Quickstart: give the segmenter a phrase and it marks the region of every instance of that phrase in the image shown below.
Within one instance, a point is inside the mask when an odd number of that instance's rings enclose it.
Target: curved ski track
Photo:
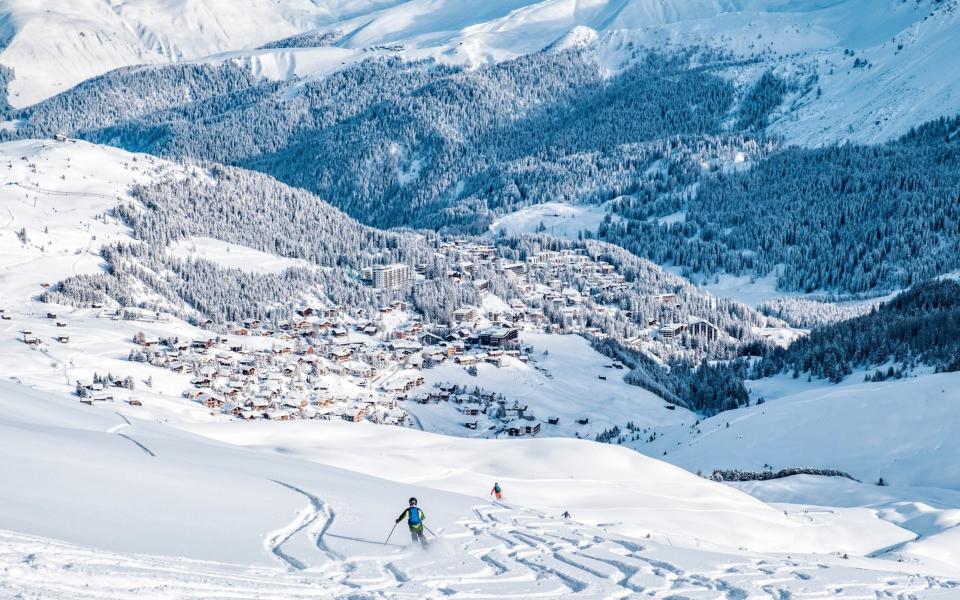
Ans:
[[[265,547],[283,569],[260,568],[168,558],[117,555],[0,531],[0,597],[71,599],[164,597],[169,598],[298,599],[302,598],[401,599],[442,598],[568,598],[755,599],[790,600],[831,597],[882,598],[960,598],[960,581],[898,572],[893,562],[888,570],[875,560],[869,567],[829,557],[795,557],[727,554],[672,548],[643,540],[628,539],[593,527],[503,505],[478,504],[467,518],[449,525],[425,552],[418,547],[382,547],[380,542],[328,533],[337,518],[333,510],[315,494],[286,482],[274,482],[303,497],[307,503],[289,523],[265,535]],[[349,557],[331,547],[327,538],[370,545],[370,551]]]

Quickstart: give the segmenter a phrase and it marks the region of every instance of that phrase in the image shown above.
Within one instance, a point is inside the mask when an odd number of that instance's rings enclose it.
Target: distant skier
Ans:
[[[561,516],[566,519],[569,519],[571,516],[569,512],[565,510],[562,514]]]
[[[425,513],[418,507],[416,498],[409,498],[409,505],[394,522],[398,523],[406,517],[413,542],[419,541],[425,549],[428,543],[424,534],[424,527]]]
[[[496,481],[490,493],[490,494],[495,496],[497,500],[502,500],[502,489],[497,481]]]

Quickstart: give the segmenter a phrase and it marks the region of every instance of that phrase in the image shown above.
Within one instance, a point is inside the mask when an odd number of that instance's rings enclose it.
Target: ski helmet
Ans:
[[[409,500],[409,504],[411,505],[415,505],[417,504],[417,500],[415,497],[411,497]]]

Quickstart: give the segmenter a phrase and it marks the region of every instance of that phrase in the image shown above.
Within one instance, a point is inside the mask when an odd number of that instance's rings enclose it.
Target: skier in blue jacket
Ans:
[[[419,541],[425,549],[427,546],[427,541],[424,532],[424,525],[425,513],[418,507],[416,498],[409,498],[409,507],[405,509],[396,520],[397,524],[406,516],[412,539],[415,542]]]

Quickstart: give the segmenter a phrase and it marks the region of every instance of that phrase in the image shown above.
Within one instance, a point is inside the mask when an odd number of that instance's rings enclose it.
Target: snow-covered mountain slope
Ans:
[[[788,114],[772,128],[791,140],[812,145],[849,138],[861,141],[880,141],[904,133],[910,127],[936,117],[960,112],[959,66],[953,59],[959,48],[955,33],[960,21],[960,6],[955,2],[903,2],[899,0],[784,0],[773,2],[755,0],[637,1],[613,0],[582,2],[576,0],[504,1],[487,4],[489,14],[459,11],[455,3],[441,3],[416,0],[335,25],[347,34],[343,44],[354,48],[395,42],[426,49],[441,42],[449,48],[438,54],[446,60],[464,60],[471,63],[508,58],[542,49],[560,39],[559,47],[594,43],[614,68],[623,46],[631,42],[651,47],[704,45],[715,47],[745,58],[759,57],[781,71],[815,77],[817,83],[785,110]],[[864,60],[862,67],[852,65]]]
[[[846,139],[873,142],[892,138],[927,120],[960,112],[956,32],[960,11],[957,0],[906,2],[898,0],[781,0],[773,3],[756,0],[540,0],[494,0],[464,9],[458,0],[335,0],[274,3],[263,0],[247,0],[240,6],[218,0],[132,0],[110,3],[95,0],[66,4],[5,0],[0,3],[0,21],[6,24],[0,62],[18,71],[11,85],[11,104],[20,107],[42,100],[87,78],[120,66],[198,59],[208,56],[240,58],[259,74],[270,77],[317,76],[371,56],[397,53],[412,59],[430,56],[446,62],[476,64],[513,58],[549,47],[590,46],[611,71],[617,71],[635,46],[656,48],[713,47],[760,63],[732,70],[731,76],[746,84],[766,67],[795,80],[801,89],[790,96],[771,129],[792,141],[813,145]],[[299,47],[295,41],[277,48],[251,50],[268,41],[312,30],[335,35],[321,47]]]
[[[712,506],[735,515],[744,536],[776,541],[766,516],[799,535],[825,541],[843,528],[826,529],[816,523],[783,515],[742,494],[618,448],[583,442],[531,441],[518,453],[509,441],[471,442],[428,437],[421,433],[371,426],[371,451],[360,461],[342,447],[353,435],[336,439],[338,426],[313,422],[301,438],[282,430],[256,429],[260,442],[276,449],[329,435],[327,461],[375,465],[381,452],[409,449],[388,463],[407,472],[393,473],[394,481],[304,460],[287,452],[262,452],[230,445],[51,397],[12,383],[0,383],[0,475],[6,483],[0,491],[0,592],[31,598],[139,597],[163,592],[164,596],[297,597],[307,593],[329,597],[355,597],[357,593],[383,598],[424,597],[572,597],[626,596],[643,591],[653,597],[710,596],[735,590],[744,597],[770,589],[793,598],[839,587],[862,594],[936,591],[955,584],[936,574],[940,567],[854,557],[848,561],[832,555],[758,554],[736,549],[708,552],[674,541],[623,536],[609,527],[584,525],[575,516],[588,494],[571,493],[571,519],[485,499],[490,472],[534,480],[544,464],[566,463],[575,473],[605,465],[591,475],[608,491],[604,495],[610,506],[644,506],[655,512],[673,505],[671,490],[689,490],[699,522],[709,522]],[[382,544],[409,495],[417,496],[427,515],[427,525],[440,536],[427,552],[409,546],[402,530]],[[478,465],[477,472],[444,485],[464,488],[457,494],[414,483],[417,466],[448,450],[451,454],[437,459]],[[856,523],[860,540],[910,539],[909,533],[873,517]],[[654,493],[614,485],[618,477],[650,482]],[[929,574],[917,581],[906,573]]]
[[[447,491],[468,490],[481,496],[488,495],[494,481],[501,483],[506,503],[559,516],[568,509],[579,521],[638,538],[648,535],[678,546],[720,549],[741,548],[765,552],[851,552],[863,555],[885,546],[884,540],[904,538],[904,532],[877,524],[875,515],[866,511],[847,511],[828,529],[798,527],[796,520],[724,485],[715,485],[686,471],[620,447],[573,439],[511,440],[455,440],[448,437],[401,429],[386,437],[380,427],[358,427],[337,423],[302,423],[288,429],[277,423],[261,422],[250,428],[241,422],[223,426],[211,424],[189,426],[190,430],[224,441],[302,457],[325,464]],[[274,446],[282,438],[282,449]]]
[[[169,176],[177,177],[185,175],[185,170],[170,163],[148,156],[78,141],[60,143],[49,140],[29,140],[0,145],[0,168],[4,175],[4,185],[0,187],[0,204],[3,208],[3,224],[0,230],[0,280],[3,303],[28,304],[31,297],[42,291],[41,284],[50,284],[72,275],[100,272],[103,263],[98,253],[105,244],[131,240],[129,228],[104,215],[128,195],[129,186]]]
[[[656,456],[666,451],[665,460],[692,470],[735,469],[761,472],[766,464],[778,469],[795,467],[839,469],[867,483],[876,483],[881,477],[888,483],[905,486],[927,486],[960,489],[960,468],[951,457],[960,455],[960,442],[955,434],[960,424],[957,406],[960,401],[960,373],[928,374],[887,382],[848,382],[837,385],[824,382],[805,384],[784,375],[761,381],[753,387],[754,397],[765,397],[766,403],[723,413],[702,421],[697,426],[670,432],[641,450]]]
[[[937,488],[928,488],[881,486],[856,482],[841,478],[830,478],[806,475],[799,475],[778,480],[738,482],[731,485],[767,502],[787,506],[789,510],[802,510],[804,514],[822,514],[822,507],[866,507],[882,518],[914,533],[915,539],[884,552],[900,560],[925,561],[934,557],[950,569],[960,569],[960,557],[956,552],[956,540],[960,530],[960,491]]]
[[[121,66],[182,61],[230,50],[249,49],[270,41],[311,30],[322,24],[394,4],[400,0],[283,0],[105,0],[3,0],[0,4],[0,63],[16,70],[16,78],[10,88],[11,103],[16,106],[29,105],[96,75]]]

